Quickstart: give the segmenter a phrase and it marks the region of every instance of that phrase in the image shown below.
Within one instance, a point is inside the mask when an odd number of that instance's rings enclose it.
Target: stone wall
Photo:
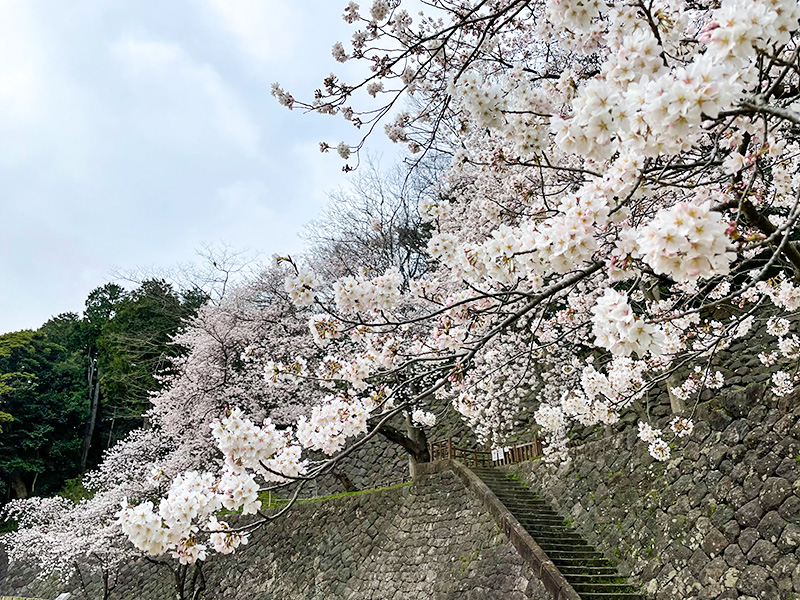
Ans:
[[[800,409],[797,395],[776,402],[756,383],[700,405],[695,416],[696,429],[691,436],[676,441],[672,460],[658,464],[649,455],[645,444],[637,441],[635,427],[573,448],[571,465],[558,468],[536,461],[513,466],[512,470],[542,492],[564,516],[573,520],[578,529],[656,600],[794,600],[800,597]]]
[[[305,600],[339,598],[357,600],[467,599],[545,600],[547,595],[500,530],[451,472],[423,476],[414,484],[386,490],[297,504],[286,516],[261,529],[245,549],[233,557],[216,557],[206,565],[207,593],[202,597],[209,600],[260,599]],[[168,569],[138,560],[123,571],[112,597],[116,600],[162,600],[173,596]],[[0,594],[53,598],[58,590],[53,583],[36,581],[32,570],[13,565],[7,575],[0,579]]]
[[[337,467],[337,475],[327,474],[308,483],[302,493],[302,497],[309,498],[335,494],[347,491],[344,481],[344,477],[355,490],[363,490],[390,486],[410,480],[409,455],[398,445],[378,434],[352,454],[343,459]],[[311,456],[312,460],[326,458],[320,453]]]

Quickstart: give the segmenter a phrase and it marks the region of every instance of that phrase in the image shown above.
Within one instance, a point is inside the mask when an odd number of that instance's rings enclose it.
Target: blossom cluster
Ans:
[[[730,249],[730,244],[726,235],[728,227],[718,212],[711,211],[710,201],[702,204],[681,202],[668,209],[661,209],[649,224],[642,228],[639,243],[640,251],[644,259],[657,273],[669,275],[676,281],[681,282],[727,274],[736,255]]]
[[[370,279],[362,275],[357,277],[351,276],[342,278],[334,284],[334,298],[337,309],[345,314],[356,312],[373,312],[390,311],[396,307],[400,299],[402,279],[397,269],[391,268],[381,275]]]
[[[150,499],[133,506],[124,498],[117,516],[122,530],[137,548],[151,555],[159,555],[169,551],[183,564],[192,564],[207,557],[208,546],[200,541],[200,525],[215,533],[209,538],[216,551],[229,553],[248,540],[245,534],[229,530],[227,523],[217,521],[216,514],[223,507],[230,510],[241,510],[243,514],[254,514],[262,507],[258,495],[259,487],[255,479],[256,474],[266,481],[281,481],[301,475],[306,469],[305,462],[301,460],[301,449],[291,443],[289,432],[282,433],[267,419],[261,427],[244,417],[241,409],[233,408],[222,418],[211,424],[212,434],[226,462],[218,477],[206,472],[188,471],[175,477],[166,495],[155,505]]]
[[[300,270],[295,277],[288,277],[285,282],[285,289],[293,303],[299,306],[309,306],[313,304],[315,297],[314,290],[319,284],[312,272],[308,270]]]
[[[297,424],[297,438],[304,447],[322,451],[330,456],[342,448],[346,442],[347,438],[366,433],[369,412],[362,401],[356,398],[349,398],[342,395],[330,397],[320,405],[313,408],[310,418],[301,417]]]
[[[283,476],[296,477],[305,471],[305,463],[300,460],[301,449],[291,443],[290,431],[279,432],[273,423],[267,418],[261,426],[256,425],[249,419],[244,417],[240,409],[233,407],[226,416],[212,423],[212,434],[225,459],[226,467],[234,474],[240,474],[249,470],[258,473],[266,480],[282,480]],[[228,491],[241,484],[233,477],[231,486],[227,486]],[[232,504],[237,508],[243,504],[238,499]]]
[[[612,354],[627,356],[634,352],[641,356],[649,352],[656,354],[660,352],[663,335],[655,325],[647,323],[642,317],[635,315],[625,296],[611,288],[606,288],[604,295],[600,297],[592,310],[593,316],[592,320],[593,326],[592,332],[596,339],[596,344],[600,347],[608,349]]]
[[[651,427],[650,425],[644,422],[639,422],[639,428],[638,437],[647,444],[649,453],[657,460],[664,461],[669,459],[671,455],[671,449],[669,445],[663,438],[663,433],[660,429]]]

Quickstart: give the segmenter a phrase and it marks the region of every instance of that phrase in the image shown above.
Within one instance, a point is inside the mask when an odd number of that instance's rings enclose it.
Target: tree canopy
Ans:
[[[113,282],[95,289],[88,296],[84,314],[64,313],[50,319],[37,330],[8,333],[0,336],[0,407],[3,413],[3,431],[0,437],[0,493],[24,497],[31,493],[53,493],[65,482],[100,460],[101,451],[142,423],[142,416],[149,406],[149,394],[161,388],[160,378],[168,374],[172,359],[180,355],[184,348],[171,342],[206,299],[205,295],[194,290],[179,293],[163,280],[147,280],[130,292]]]

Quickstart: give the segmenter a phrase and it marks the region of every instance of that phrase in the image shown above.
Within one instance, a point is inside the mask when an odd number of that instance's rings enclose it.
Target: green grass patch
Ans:
[[[459,557],[461,564],[459,571],[459,575],[465,575],[469,570],[471,563],[479,559],[480,555],[481,548],[477,547],[472,549],[472,551],[468,555]]]
[[[350,492],[345,492],[312,498],[298,499],[294,504],[301,504],[324,501],[385,491],[397,489],[412,485],[411,481],[393,485]],[[279,508],[286,506],[289,502],[288,499],[278,497],[275,493],[263,492],[259,492],[259,498],[262,503],[262,509]],[[240,513],[241,509],[235,511],[224,509],[217,513],[217,516],[227,516]]]
[[[344,492],[336,494],[305,499],[301,499],[297,500],[297,503],[305,503],[330,500],[341,498],[361,495],[397,489],[409,486],[413,483],[409,481],[388,486],[363,490],[359,490],[352,492]],[[285,505],[288,501],[286,500],[280,500]]]

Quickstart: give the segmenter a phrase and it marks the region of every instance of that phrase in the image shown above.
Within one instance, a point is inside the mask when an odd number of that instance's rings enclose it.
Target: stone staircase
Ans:
[[[555,512],[545,500],[522,483],[500,470],[488,467],[471,467],[472,471],[477,475],[523,526],[583,600],[645,600],[643,596],[630,586],[607,559],[590,545]]]

